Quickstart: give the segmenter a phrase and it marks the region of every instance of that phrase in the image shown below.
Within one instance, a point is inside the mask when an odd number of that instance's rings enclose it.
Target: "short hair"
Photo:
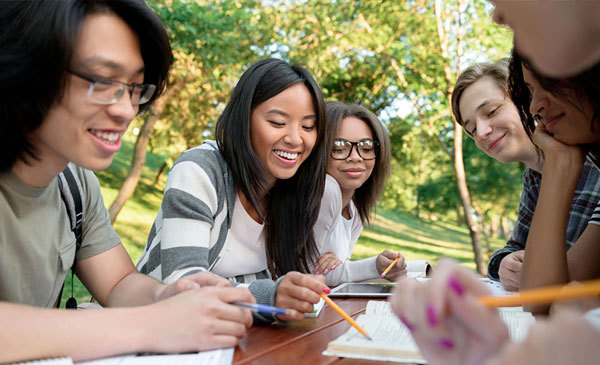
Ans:
[[[510,95],[520,115],[525,130],[532,141],[536,125],[533,116],[530,112],[530,105],[532,96],[524,80],[522,66],[526,68],[532,72],[533,76],[539,83],[542,88],[561,100],[568,102],[577,107],[580,107],[582,102],[589,102],[592,106],[593,114],[590,122],[593,129],[593,124],[600,116],[600,62],[591,68],[579,74],[569,78],[561,79],[552,78],[541,75],[531,64],[528,60],[523,57],[513,48],[509,66],[509,77],[508,82]],[[574,93],[574,97],[568,92],[570,91]]]
[[[491,77],[495,82],[499,89],[507,96],[509,95],[507,82],[508,76],[508,58],[504,58],[492,63],[475,63],[466,68],[459,76],[453,90],[451,97],[451,106],[456,122],[460,125],[464,127],[464,122],[461,115],[459,106],[462,95],[467,88],[483,77]]]
[[[327,101],[326,107],[328,138],[327,148],[328,154],[333,148],[335,139],[340,125],[344,119],[351,117],[357,118],[368,125],[374,136],[374,140],[378,142],[379,146],[374,168],[369,178],[360,187],[356,189],[352,199],[357,209],[362,222],[369,223],[370,221],[371,212],[375,209],[378,199],[382,193],[385,181],[390,173],[390,162],[391,158],[390,141],[388,133],[385,127],[373,112],[362,106],[354,104],[347,104],[336,101]]]
[[[91,14],[104,13],[113,14],[121,18],[138,37],[145,68],[144,83],[157,85],[157,91],[148,102],[140,106],[140,112],[146,109],[164,90],[169,69],[173,59],[168,35],[157,15],[141,0],[38,0],[34,1],[4,1],[0,7],[0,113],[4,121],[0,125],[0,153],[2,157],[0,171],[10,170],[18,158],[26,162],[28,157],[37,159],[35,146],[29,139],[29,135],[41,125],[53,103],[63,96],[66,84],[66,73],[71,67],[77,40],[85,17]]]
[[[234,88],[230,100],[217,121],[215,135],[220,150],[231,170],[235,182],[253,207],[265,221],[265,239],[268,267],[271,274],[277,277],[291,271],[308,272],[317,251],[312,229],[317,219],[325,182],[325,170],[327,162],[325,116],[325,102],[320,88],[310,73],[300,66],[293,66],[282,60],[269,58],[257,62],[246,70]],[[292,178],[284,180],[280,179],[267,191],[264,176],[265,168],[253,149],[251,142],[250,127],[252,112],[256,106],[296,84],[304,84],[312,96],[316,117],[317,140],[310,154]],[[268,200],[266,210],[261,208],[260,199],[264,197]]]

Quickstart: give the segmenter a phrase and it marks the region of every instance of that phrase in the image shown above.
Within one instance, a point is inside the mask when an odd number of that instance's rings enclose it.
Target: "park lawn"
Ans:
[[[441,257],[452,257],[471,269],[475,268],[470,237],[466,228],[445,222],[433,222],[416,217],[407,212],[389,211],[379,209],[371,225],[367,226],[361,235],[353,252],[352,260],[362,259],[378,254],[385,249],[402,252],[408,260],[427,259],[433,264]],[[154,183],[155,177],[165,158],[159,155],[148,153],[146,163],[139,183],[133,195],[127,202],[118,216],[114,226],[135,265],[141,256],[152,224],[160,205],[166,180],[166,174],[155,187]],[[123,141],[123,146],[108,169],[97,173],[106,207],[108,208],[116,196],[122,182],[126,177],[131,159],[133,146],[132,138]],[[83,285],[75,278],[74,292],[78,302],[89,301],[91,297]],[[68,274],[63,295],[63,306],[70,293],[71,278]],[[499,239],[492,239],[490,243],[492,250],[502,247],[505,241]]]

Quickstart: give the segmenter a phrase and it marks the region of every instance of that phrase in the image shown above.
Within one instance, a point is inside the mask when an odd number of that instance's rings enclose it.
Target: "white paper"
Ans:
[[[385,301],[369,301],[366,307],[365,314],[358,317],[357,322],[374,341],[368,340],[352,327],[345,333],[330,343],[323,355],[347,357],[376,360],[411,362],[425,363],[410,332],[398,319],[391,309],[390,303]],[[510,337],[512,341],[519,342],[526,338],[529,328],[536,320],[531,313],[523,311],[521,307],[498,308],[500,317],[508,327]]]
[[[305,318],[314,318],[318,317],[321,311],[325,305],[325,301],[321,298],[320,298],[319,302],[313,306],[313,312],[311,312],[305,313]]]
[[[231,365],[233,358],[234,348],[228,348],[189,354],[153,355],[131,355],[112,357],[98,360],[76,363],[79,365],[172,365]]]

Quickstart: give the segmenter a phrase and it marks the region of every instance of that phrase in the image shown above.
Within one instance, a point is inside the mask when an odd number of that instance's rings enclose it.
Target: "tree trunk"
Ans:
[[[475,258],[476,268],[479,273],[485,274],[486,270],[484,258],[483,258],[478,225],[472,218],[470,198],[465,175],[462,148],[462,127],[456,122],[452,116],[454,127],[454,151],[453,156],[454,168],[460,197],[464,211],[465,220],[470,233]],[[444,13],[442,0],[435,0],[434,5],[434,11],[436,19],[436,25],[440,47],[442,55],[448,62],[444,64],[445,87],[445,94],[449,105],[451,105],[452,86],[455,80],[460,75],[460,66],[456,72],[454,79],[450,64],[448,40],[449,33],[444,27],[444,23],[448,24],[448,19]],[[462,56],[462,44],[463,30],[460,17],[459,17],[456,31],[457,45],[456,53],[459,67]],[[462,0],[458,0],[458,9],[462,9]]]
[[[499,224],[498,221],[498,217],[495,213],[492,217],[490,225],[491,233],[493,238],[496,238],[498,234],[498,228]]]
[[[456,205],[455,207],[456,219],[457,225],[461,226],[462,225],[467,223],[464,220],[464,216],[461,210],[461,206],[460,205]]]
[[[166,169],[168,160],[165,160],[156,176],[154,183],[155,186],[159,183],[163,174]]]
[[[135,190],[139,181],[146,158],[146,148],[155,124],[158,120],[165,106],[167,101],[172,95],[177,94],[191,77],[191,75],[185,78],[177,80],[174,85],[171,86],[166,93],[161,96],[150,108],[135,144],[131,167],[115,199],[109,209],[109,214],[112,224],[113,224],[124,205],[131,196]]]
[[[485,219],[483,212],[476,202],[477,201],[473,200],[473,207],[478,215],[481,222],[481,230],[484,236],[484,239],[486,243],[487,252],[489,253],[492,251],[489,238],[489,235],[486,228]]]
[[[455,133],[454,138],[454,166],[460,198],[463,206],[465,219],[471,238],[475,259],[476,269],[480,274],[485,275],[487,272],[481,246],[478,224],[473,220],[470,197],[466,181],[463,159],[462,148],[462,127],[454,120],[454,129]]]
[[[504,238],[507,240],[510,238],[510,234],[509,221],[507,216],[502,216],[502,226]]]

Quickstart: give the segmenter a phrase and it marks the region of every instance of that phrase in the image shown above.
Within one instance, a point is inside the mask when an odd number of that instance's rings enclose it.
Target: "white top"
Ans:
[[[267,262],[263,231],[264,225],[257,222],[247,213],[240,200],[236,193],[236,198],[231,227],[226,239],[222,254],[222,259],[210,270],[219,276],[227,278],[260,272],[267,268]]]
[[[349,261],[354,247],[363,229],[363,225],[357,210],[352,201],[349,202],[350,220],[342,217],[342,195],[340,186],[332,176],[327,174],[324,194],[322,200],[318,219],[314,228],[315,239],[319,255],[329,252],[333,253],[344,263],[330,272],[326,275],[327,285],[334,286],[344,282],[355,282],[380,277],[375,264],[376,256],[357,261]]]

